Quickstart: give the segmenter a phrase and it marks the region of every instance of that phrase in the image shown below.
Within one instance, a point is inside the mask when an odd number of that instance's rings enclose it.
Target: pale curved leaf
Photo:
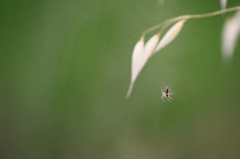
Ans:
[[[148,40],[144,48],[144,42],[142,37],[136,45],[135,45],[132,58],[132,70],[131,81],[127,94],[127,98],[129,97],[132,91],[134,84],[135,81],[137,77],[147,61],[151,56],[155,50],[156,47],[159,40],[159,38],[160,34],[157,34]]]
[[[176,24],[172,26],[162,39],[160,41],[156,48],[155,53],[167,45],[173,41],[181,30],[186,20],[182,20],[176,23]]]
[[[144,40],[142,37],[136,44],[133,51],[132,58],[132,67],[131,78],[131,82],[128,90],[127,97],[129,97],[131,93],[134,83],[141,69],[140,66],[141,66],[141,62],[143,57],[144,49]]]
[[[221,5],[221,9],[226,9],[227,4],[227,0],[220,0]]]
[[[239,11],[231,18],[226,20],[226,21],[223,28],[222,35],[222,57],[226,60],[228,60],[232,58],[234,52],[238,39],[238,37],[240,33],[240,11]]]
[[[159,40],[160,34],[155,34],[157,35],[152,36],[148,41],[145,46],[144,51],[144,53],[141,64],[141,69],[142,69],[148,60],[153,54],[155,51],[157,44]]]

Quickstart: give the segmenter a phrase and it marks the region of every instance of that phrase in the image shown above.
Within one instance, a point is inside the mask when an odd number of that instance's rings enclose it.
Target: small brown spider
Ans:
[[[167,86],[164,90],[164,92],[161,88],[162,94],[161,98],[164,102],[164,98],[165,98],[170,102],[169,98],[170,99],[172,99],[172,100],[174,99],[169,96],[173,93],[170,93],[170,90]]]

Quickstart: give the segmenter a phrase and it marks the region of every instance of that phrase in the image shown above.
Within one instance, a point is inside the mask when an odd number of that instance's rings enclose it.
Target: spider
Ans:
[[[169,98],[170,99],[172,99],[172,100],[174,99],[169,96],[173,93],[170,93],[170,90],[167,86],[163,91],[161,88],[162,94],[161,98],[164,102],[164,98],[165,98],[170,102]]]

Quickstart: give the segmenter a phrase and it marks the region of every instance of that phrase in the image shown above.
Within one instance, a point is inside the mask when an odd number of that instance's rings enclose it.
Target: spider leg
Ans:
[[[166,99],[170,102],[170,101],[167,97]]]
[[[162,94],[161,98],[164,102],[164,96]]]

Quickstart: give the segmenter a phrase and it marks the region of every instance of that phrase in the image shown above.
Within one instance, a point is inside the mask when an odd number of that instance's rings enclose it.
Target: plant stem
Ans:
[[[161,23],[150,28],[146,30],[142,33],[142,37],[144,37],[147,33],[159,28],[166,24],[170,25],[170,24],[180,20],[187,19],[185,20],[190,19],[203,18],[215,16],[220,14],[229,12],[233,11],[240,10],[240,6],[236,6],[238,7],[234,7],[230,8],[217,11],[209,13],[204,14],[190,15],[185,15],[169,19]]]

